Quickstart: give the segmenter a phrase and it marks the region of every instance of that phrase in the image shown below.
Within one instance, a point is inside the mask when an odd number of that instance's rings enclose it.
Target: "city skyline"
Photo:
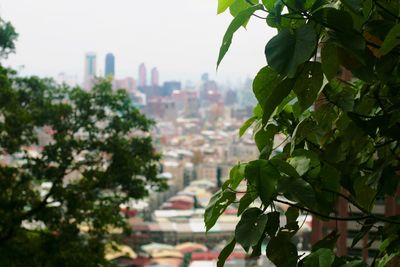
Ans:
[[[231,19],[230,14],[216,15],[217,0],[196,0],[184,1],[172,0],[167,2],[159,0],[148,2],[122,0],[112,5],[107,1],[57,1],[57,3],[47,0],[33,2],[26,0],[17,1],[3,0],[0,6],[1,17],[12,22],[19,34],[16,55],[11,55],[6,64],[20,71],[22,75],[34,75],[55,77],[62,72],[83,79],[82,57],[88,51],[96,51],[98,55],[104,55],[111,51],[118,60],[118,78],[135,76],[137,65],[143,62],[150,66],[156,66],[162,73],[161,82],[167,80],[197,80],[202,73],[208,72],[213,79],[220,81],[242,79],[255,76],[259,68],[266,64],[264,57],[258,57],[263,50],[265,42],[273,33],[265,30],[264,22],[255,18],[250,21],[247,32],[243,29],[239,30],[233,41],[232,50],[216,73],[216,60],[223,35]]]

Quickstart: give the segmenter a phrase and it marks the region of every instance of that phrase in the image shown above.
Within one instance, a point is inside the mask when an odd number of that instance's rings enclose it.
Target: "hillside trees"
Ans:
[[[264,253],[277,267],[306,266],[368,266],[356,257],[335,256],[334,247],[338,236],[334,234],[315,244],[309,257],[301,257],[290,238],[299,230],[298,213],[313,215],[314,219],[328,221],[353,221],[360,224],[360,230],[352,244],[357,242],[372,229],[376,232],[380,250],[374,257],[371,266],[385,266],[400,253],[400,215],[388,217],[371,213],[377,200],[396,196],[400,175],[400,67],[399,63],[400,47],[400,1],[378,0],[218,0],[218,14],[229,10],[234,17],[223,38],[217,65],[221,62],[233,40],[234,33],[251,19],[260,19],[265,21],[267,27],[276,28],[277,34],[266,44],[264,54],[268,65],[260,70],[254,79],[253,91],[258,101],[253,114],[240,130],[241,135],[251,126],[255,132],[254,138],[261,155],[253,161],[237,165],[231,171],[230,177],[212,199],[206,211],[205,222],[207,229],[211,228],[226,208],[236,200],[237,186],[242,181],[247,182],[247,192],[239,201],[239,213],[241,219],[236,228],[235,237],[220,254],[218,266],[222,266],[237,242],[254,257]],[[339,199],[343,199],[354,206],[358,215],[338,216],[337,205]],[[281,226],[273,205],[278,202],[289,204],[286,226]],[[285,134],[287,139],[282,152],[273,153],[273,136],[279,133]],[[264,238],[269,240],[266,251],[260,251]],[[351,72],[350,79],[341,79],[341,72]],[[262,207],[255,207],[250,204],[260,198]]]
[[[12,70],[0,66],[0,266],[104,266],[108,264],[104,259],[105,247],[112,237],[110,233],[117,229],[129,230],[123,216],[120,212],[120,205],[131,199],[140,199],[148,194],[148,189],[159,190],[165,187],[164,182],[157,178],[159,156],[154,149],[148,132],[152,126],[152,122],[143,116],[131,103],[129,96],[124,90],[113,91],[109,82],[100,82],[90,91],[57,85],[53,81],[34,77],[20,77]],[[0,44],[3,57],[13,51],[16,34],[12,25],[1,20],[0,35]]]

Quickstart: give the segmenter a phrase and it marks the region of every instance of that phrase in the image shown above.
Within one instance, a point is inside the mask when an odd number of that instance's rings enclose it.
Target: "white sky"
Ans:
[[[144,61],[148,70],[155,66],[159,69],[161,80],[198,81],[202,73],[209,72],[211,77],[221,81],[235,83],[247,77],[253,77],[261,67],[265,65],[264,48],[266,41],[274,34],[273,30],[267,28],[265,21],[253,17],[246,30],[240,29],[235,36],[230,50],[216,73],[215,66],[220,44],[224,33],[231,19],[228,13],[216,16],[217,0],[68,0],[0,0],[0,16],[14,25],[19,35],[16,54],[10,56],[7,65],[20,69],[22,74],[54,77],[61,72],[71,75],[76,75],[81,80],[83,76],[84,54],[90,51],[97,52],[98,70],[104,71],[105,53],[112,52],[116,57],[116,77],[134,76],[136,80],[138,65]]]

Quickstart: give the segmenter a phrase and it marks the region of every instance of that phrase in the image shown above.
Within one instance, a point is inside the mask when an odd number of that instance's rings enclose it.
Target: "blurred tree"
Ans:
[[[18,35],[15,30],[11,23],[5,21],[0,18],[0,29],[1,27],[0,36],[0,58],[4,58],[8,56],[8,54],[13,53],[15,50],[15,41],[18,36]]]
[[[35,77],[21,78],[13,71],[0,66],[0,266],[14,267],[23,266],[104,266],[108,264],[104,259],[104,249],[114,233],[130,229],[120,211],[120,205],[131,199],[140,199],[147,195],[149,189],[162,190],[166,185],[157,177],[159,156],[154,150],[149,132],[153,122],[144,117],[131,103],[129,96],[124,90],[113,91],[109,82],[100,82],[90,91],[57,85],[52,81]],[[13,51],[16,34],[11,24],[0,21],[0,47],[3,57]]]
[[[277,29],[277,34],[266,43],[265,54],[268,65],[260,70],[253,82],[253,91],[258,101],[254,114],[239,131],[241,135],[250,127],[254,128],[254,139],[260,151],[259,159],[235,166],[231,171],[230,178],[212,198],[205,212],[205,223],[208,230],[212,228],[218,218],[230,204],[236,202],[237,187],[241,181],[247,182],[247,193],[240,199],[238,213],[241,217],[232,240],[222,251],[219,258],[218,266],[222,266],[237,242],[255,257],[263,253],[278,267],[312,266],[368,266],[360,258],[335,255],[334,247],[338,237],[335,232],[315,244],[307,257],[300,256],[291,238],[300,230],[297,219],[300,213],[313,215],[315,220],[336,221],[349,221],[360,224],[359,231],[353,239],[352,247],[373,229],[379,248],[370,262],[373,266],[386,266],[392,259],[400,254],[400,216],[375,215],[372,211],[377,201],[389,197],[397,197],[400,169],[400,1],[381,0],[218,0],[218,14],[228,9],[234,17],[223,38],[217,65],[219,65],[230,46],[235,32],[247,24],[251,17],[264,20],[268,26]],[[282,152],[272,153],[274,136],[280,133],[288,137]],[[274,203],[284,203],[290,207],[286,212],[286,225],[281,224]],[[339,199],[352,206],[354,213],[339,214],[337,206]],[[265,239],[269,240],[266,251],[261,251],[261,245]],[[341,71],[348,72],[347,78],[339,75]],[[261,202],[256,208],[252,203],[257,200]],[[313,106],[319,98],[318,108]]]

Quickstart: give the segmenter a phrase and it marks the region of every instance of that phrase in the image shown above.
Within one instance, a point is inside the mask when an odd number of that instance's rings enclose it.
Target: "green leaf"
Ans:
[[[261,69],[257,74],[253,82],[253,91],[262,109],[264,105],[271,95],[274,90],[277,86],[282,80],[279,74],[274,70],[268,66],[266,66]]]
[[[296,147],[296,145],[303,141],[305,139],[310,142],[318,143],[318,136],[319,130],[318,125],[314,119],[310,117],[307,117],[301,121],[297,125],[292,135],[291,149],[291,153],[294,153],[293,152]]]
[[[348,12],[330,7],[326,7],[321,9],[314,14],[314,18],[328,25],[334,30],[340,32],[350,33],[355,34],[353,31],[353,20],[351,16]]]
[[[234,3],[234,0],[218,0],[218,7],[217,12],[218,14],[222,13],[230,6]]]
[[[290,177],[297,178],[301,178],[300,176],[294,167],[287,162],[280,159],[271,159],[270,161],[280,172],[285,174],[289,176]]]
[[[339,237],[339,236],[336,231],[332,231],[329,235],[325,236],[324,238],[320,240],[312,246],[312,251],[314,252],[322,248],[326,248],[327,249],[332,250],[336,247],[336,243]]]
[[[276,192],[277,182],[280,177],[280,174],[272,164],[265,160],[258,160],[247,163],[249,164],[246,167],[245,173],[247,180],[251,183],[255,184],[257,190],[261,200],[267,206],[271,201]]]
[[[308,60],[312,55],[316,48],[317,44],[316,34],[313,28],[307,24],[297,29],[292,32],[288,29],[283,29],[266,44],[265,53],[269,66],[270,66],[279,73],[283,75],[288,75],[288,77],[294,77],[298,66]]]
[[[215,224],[220,215],[224,212],[229,205],[235,201],[236,197],[235,193],[229,190],[225,190],[227,191],[219,191],[212,196],[208,205],[205,210],[204,219],[204,220],[206,227],[206,231],[209,231]]]
[[[252,6],[247,9],[242,11],[233,19],[226,32],[223,38],[223,40],[222,44],[220,48],[219,55],[217,63],[217,68],[224,57],[230,46],[231,45],[234,33],[247,21],[248,21],[252,14],[257,10],[263,9],[263,5],[254,5],[256,6]]]
[[[400,254],[398,253],[393,253],[391,254],[385,254],[378,262],[377,267],[386,267],[391,260],[396,256]]]
[[[292,154],[292,157],[289,162],[296,170],[299,175],[301,176],[310,171],[313,171],[319,173],[320,167],[320,163],[317,155],[313,152],[309,150],[300,149],[296,149]]]
[[[386,36],[381,46],[380,51],[382,55],[386,55],[387,54],[400,44],[400,24],[395,24],[393,27]]]
[[[377,193],[375,189],[372,188],[365,183],[365,179],[362,177],[358,177],[354,183],[354,189],[357,202],[364,208],[369,211],[371,211],[374,203],[375,199]]]
[[[245,247],[255,246],[262,237],[268,218],[266,214],[263,214],[263,211],[257,208],[250,208],[243,213],[241,219],[237,225],[235,231],[235,236],[238,243]]]
[[[233,251],[236,244],[236,240],[235,238],[231,238],[233,239],[223,248],[218,257],[217,266],[218,267],[223,267],[227,258],[228,258]]]
[[[250,118],[244,122],[239,131],[239,136],[242,137],[243,135],[247,130],[247,129],[251,127],[254,122],[255,122],[257,118],[254,116]]]
[[[364,18],[367,18],[369,15],[373,7],[373,0],[364,0],[363,2],[363,6],[362,10]]]
[[[335,255],[332,250],[326,248],[322,248],[318,250],[314,252],[313,252],[304,259],[304,266],[311,267],[322,267],[331,266],[335,259]]]
[[[259,4],[257,0],[250,0],[251,3],[252,1],[252,5],[247,1],[245,0],[234,0],[233,4],[229,7],[231,15],[234,17],[236,17],[240,12],[244,10],[253,5]],[[247,21],[246,22],[243,26],[245,27],[247,23]]]
[[[256,132],[255,136],[254,134],[254,139],[258,148],[261,153],[260,158],[268,159],[272,151],[272,150],[274,143],[274,138],[276,134],[277,134],[279,130],[277,126],[272,124],[268,124],[265,129],[263,128]]]
[[[270,237],[274,237],[276,233],[279,228],[280,224],[280,213],[275,211],[276,212],[271,212],[267,214],[268,218],[266,226],[266,232]]]
[[[288,178],[284,179],[280,179],[278,187],[280,191],[282,191],[287,198],[309,208],[318,210],[318,201],[317,203],[314,190],[310,184],[306,181],[300,178]]]
[[[262,105],[264,113],[263,114],[263,118],[262,120],[264,124],[266,124],[275,110],[284,99],[288,96],[292,89],[294,85],[295,80],[293,79],[285,79],[282,81],[274,88],[273,89],[271,93],[265,101],[264,103],[260,103],[260,105]]]
[[[313,105],[315,101],[322,86],[323,80],[323,75],[321,67],[321,63],[317,62],[306,62],[301,71],[295,82],[293,90],[296,94],[298,98],[300,106],[302,107],[302,111],[306,110],[312,105]]]
[[[246,164],[236,164],[230,171],[230,173],[229,184],[232,189],[236,189],[240,183],[244,178],[245,174],[245,170]]]
[[[276,266],[281,267],[297,267],[297,259],[298,255],[296,246],[292,243],[291,243],[289,238],[285,234],[279,233],[276,237],[272,237],[268,244],[266,252],[267,256]]]
[[[335,44],[331,42],[327,42],[322,46],[321,51],[321,55],[322,69],[327,79],[330,80],[336,77],[340,67],[340,65],[337,48]]]
[[[249,188],[248,186],[247,190],[249,191],[245,193],[245,194],[239,201],[238,213],[237,214],[238,216],[244,212],[249,206],[258,196],[259,195],[255,192],[251,192],[253,189],[254,191],[257,189],[253,188]]]
[[[357,234],[353,239],[351,246],[351,248],[352,248],[368,233],[377,221],[376,219],[370,218],[368,219],[366,219],[362,227]]]
[[[262,106],[261,108],[260,104],[258,104],[254,107],[253,111],[253,115],[258,119],[261,119],[263,115]]]
[[[276,4],[277,0],[262,0],[263,5],[264,5],[269,12],[273,11],[275,7],[275,2]]]
[[[297,208],[293,207],[289,207],[285,213],[286,219],[286,224],[285,228],[290,230],[297,231],[299,228],[297,221],[297,219],[299,215],[299,211]]]

